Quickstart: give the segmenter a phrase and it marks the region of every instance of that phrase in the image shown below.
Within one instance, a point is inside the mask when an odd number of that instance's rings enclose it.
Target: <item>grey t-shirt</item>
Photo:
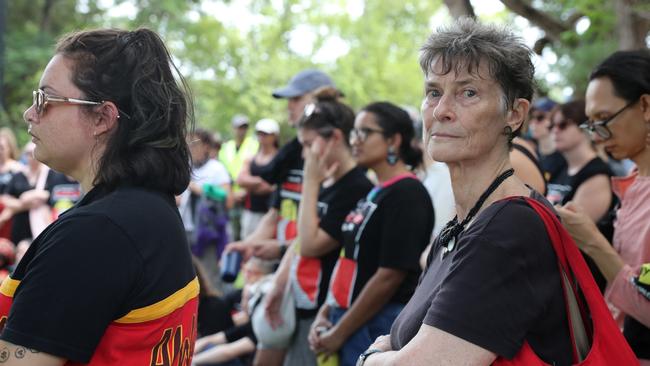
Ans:
[[[414,295],[393,324],[391,331],[391,342],[394,350],[401,349],[415,336],[422,324],[440,329],[506,358],[513,358],[526,340],[535,352],[547,363],[558,365],[570,365],[572,356],[562,290],[556,257],[543,223],[534,210],[520,198],[495,202],[478,215],[472,224],[458,237],[455,248],[443,258],[441,245],[436,241],[432,247],[431,261],[421,278]],[[531,197],[550,206],[542,196],[534,192]]]

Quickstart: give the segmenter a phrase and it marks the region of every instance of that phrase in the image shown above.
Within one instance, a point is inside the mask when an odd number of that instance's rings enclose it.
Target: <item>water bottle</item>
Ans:
[[[242,257],[241,253],[236,251],[230,251],[225,254],[223,260],[223,266],[221,269],[221,276],[223,281],[229,283],[234,282],[238,275],[240,268]]]

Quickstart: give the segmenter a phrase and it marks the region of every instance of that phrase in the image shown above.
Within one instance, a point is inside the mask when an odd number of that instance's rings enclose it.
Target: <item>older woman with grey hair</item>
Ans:
[[[572,353],[561,280],[556,257],[543,221],[524,199],[529,197],[551,208],[544,197],[520,181],[513,173],[509,153],[513,133],[519,129],[527,115],[533,91],[533,68],[529,50],[518,37],[505,30],[464,19],[434,33],[422,47],[420,61],[425,77],[425,98],[421,106],[429,140],[426,149],[434,160],[445,162],[450,170],[457,211],[457,215],[434,241],[427,266],[413,297],[393,324],[390,336],[382,336],[360,357],[359,365],[490,365],[499,357],[512,358],[528,343],[537,355],[548,364],[570,365]]]

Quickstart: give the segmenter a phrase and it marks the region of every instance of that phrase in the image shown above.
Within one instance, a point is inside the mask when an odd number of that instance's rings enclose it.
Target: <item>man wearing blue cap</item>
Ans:
[[[302,147],[298,139],[294,138],[282,147],[274,158],[259,175],[271,184],[276,184],[278,188],[274,195],[272,207],[262,219],[256,230],[242,241],[229,244],[226,250],[235,250],[266,259],[281,258],[297,234],[297,217],[302,188],[303,161],[302,156]],[[311,102],[316,91],[323,87],[335,87],[331,78],[320,70],[308,69],[300,72],[291,78],[288,84],[272,93],[274,98],[287,100],[288,122],[294,128],[302,116],[305,106]],[[284,364],[315,365],[315,358],[308,348],[308,344],[305,335],[304,347],[295,347],[297,340],[290,337],[291,333],[277,331],[276,335],[281,333],[289,335],[279,343],[277,339],[273,339],[274,349],[265,346],[263,337],[258,337],[258,351],[255,358],[255,365],[282,365],[285,354],[284,348],[291,346]],[[273,329],[283,324],[280,308],[289,274],[289,265],[285,257],[277,273],[274,288],[266,295],[265,308]],[[277,347],[280,343],[283,347]]]

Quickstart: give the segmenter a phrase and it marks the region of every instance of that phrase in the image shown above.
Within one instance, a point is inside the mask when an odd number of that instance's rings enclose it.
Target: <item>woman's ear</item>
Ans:
[[[99,136],[108,132],[112,131],[117,125],[119,117],[120,119],[119,111],[116,105],[112,102],[109,101],[104,103],[97,107],[96,116],[95,121],[94,119],[93,134],[95,136]]]
[[[507,112],[507,118],[506,123],[513,131],[517,131],[523,124],[528,114],[530,106],[530,102],[523,98],[519,98],[515,100],[512,109]]]
[[[640,98],[640,103],[643,116],[644,120],[646,123],[650,123],[650,94],[642,94]]]
[[[399,151],[402,141],[402,135],[398,133],[395,133],[394,135],[386,139],[388,144],[389,145],[394,147],[395,151]]]

